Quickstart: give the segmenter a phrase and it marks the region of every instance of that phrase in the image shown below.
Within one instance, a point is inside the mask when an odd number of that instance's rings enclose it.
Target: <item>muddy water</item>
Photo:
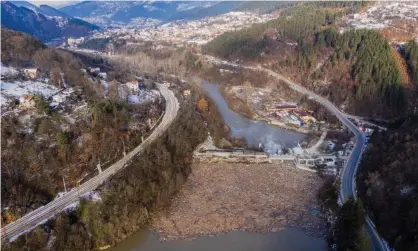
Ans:
[[[240,231],[218,235],[213,237],[207,236],[202,237],[192,240],[183,240],[160,242],[155,235],[155,234],[149,231],[141,231],[130,237],[115,247],[107,250],[112,251],[216,251],[304,251],[324,251],[328,249],[324,240],[312,237],[307,235],[301,231],[293,228],[289,228],[279,232],[264,234],[245,232]]]
[[[259,147],[259,143],[262,143],[263,147],[266,152],[275,153],[284,146],[289,147],[296,146],[298,142],[302,141],[305,137],[305,135],[297,132],[287,130],[274,126],[262,121],[257,121],[245,118],[245,117],[235,112],[229,108],[227,102],[222,95],[217,84],[206,82],[202,82],[203,87],[207,90],[208,94],[216,104],[219,111],[226,124],[230,127],[232,136],[241,138],[244,137],[250,145]]]

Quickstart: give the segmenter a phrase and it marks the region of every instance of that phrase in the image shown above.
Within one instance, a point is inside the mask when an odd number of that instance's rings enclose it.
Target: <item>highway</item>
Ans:
[[[326,107],[331,112],[356,136],[356,143],[350,156],[341,174],[341,182],[340,199],[344,202],[351,196],[357,198],[355,181],[357,169],[361,159],[365,141],[365,135],[349,120],[347,115],[338,109],[336,106],[326,99],[317,94],[288,79],[282,75],[271,70],[260,66],[247,66],[220,60],[212,56],[203,55],[208,60],[216,64],[223,64],[252,70],[265,72],[271,76],[286,83],[291,88],[310,97],[312,99]],[[371,220],[367,217],[366,220],[367,224],[366,227],[372,242],[373,251],[384,251],[387,249],[375,228]]]
[[[56,214],[64,210],[68,206],[78,201],[82,195],[92,191],[95,189],[128,164],[130,160],[141,152],[156,139],[163,134],[174,120],[177,114],[179,108],[179,104],[172,91],[163,86],[158,86],[160,92],[166,101],[166,106],[165,113],[160,123],[149,136],[147,139],[121,159],[93,178],[87,181],[78,187],[65,194],[61,197],[56,199],[41,207],[25,215],[19,219],[7,225],[1,229],[1,238],[2,242],[10,239],[26,231],[30,231],[35,226],[41,223],[45,222]]]

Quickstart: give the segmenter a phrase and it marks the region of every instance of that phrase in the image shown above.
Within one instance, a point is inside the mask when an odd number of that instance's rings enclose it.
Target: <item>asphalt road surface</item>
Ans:
[[[178,101],[172,92],[163,86],[159,86],[160,92],[166,101],[166,106],[165,113],[159,125],[154,130],[147,139],[121,159],[93,178],[85,182],[76,189],[74,189],[51,202],[25,215],[19,219],[3,227],[1,231],[1,240],[4,241],[14,237],[26,231],[41,223],[45,222],[56,214],[64,210],[68,206],[75,202],[79,201],[80,197],[85,194],[94,190],[113,175],[124,167],[135,156],[144,150],[146,146],[151,143],[166,131],[175,118],[177,114],[179,107]]]

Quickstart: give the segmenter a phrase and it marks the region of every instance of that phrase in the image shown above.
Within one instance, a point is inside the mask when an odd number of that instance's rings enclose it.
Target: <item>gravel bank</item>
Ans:
[[[315,174],[291,167],[287,164],[261,164],[199,163],[193,166],[192,173],[181,191],[174,197],[170,208],[156,216],[152,226],[161,240],[190,239],[205,235],[211,235],[238,230],[253,231],[264,233],[277,231],[290,226],[299,228],[311,235],[319,237],[324,235],[325,228],[323,218],[317,212],[317,204],[316,193],[321,184],[321,179]]]

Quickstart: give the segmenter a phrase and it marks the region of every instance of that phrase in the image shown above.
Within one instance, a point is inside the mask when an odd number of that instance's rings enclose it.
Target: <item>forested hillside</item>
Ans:
[[[412,79],[412,80],[418,87],[418,44],[417,42],[412,40],[407,43],[404,48],[404,55],[407,62]]]
[[[418,250],[418,148],[418,117],[412,117],[398,128],[391,129],[386,132],[376,132],[372,138],[371,143],[363,155],[357,178],[358,188],[359,194],[363,200],[368,214],[376,225],[379,231],[395,250],[400,251],[407,251]]]
[[[322,80],[329,76],[334,80],[331,86],[331,90],[341,85],[345,86],[346,91],[350,90],[348,98],[351,99],[351,110],[356,113],[371,116],[374,114],[380,116],[399,114],[405,108],[405,97],[403,87],[401,81],[401,74],[397,66],[388,41],[377,32],[372,30],[352,30],[340,35],[333,29],[327,29],[317,34],[314,47],[319,47],[324,45],[333,48],[333,53],[319,74],[315,75],[316,80]],[[326,95],[330,95],[331,99],[338,103],[338,94],[336,91],[332,92],[329,90],[319,90]],[[341,78],[345,76],[339,72],[337,68],[348,66],[350,71],[346,79]]]
[[[368,3],[360,2],[331,2],[327,3],[308,3],[287,8],[281,11],[279,18],[263,24],[258,24],[246,29],[225,33],[211,41],[206,48],[206,52],[230,60],[241,59],[247,62],[261,63],[293,79],[320,94],[327,97],[338,105],[344,105],[347,112],[369,117],[390,119],[404,115],[406,102],[414,95],[410,93],[405,94],[400,71],[397,66],[393,51],[387,40],[378,31],[368,30],[355,30],[347,31],[341,34],[337,31],[338,25],[345,14],[355,12]],[[412,73],[417,75],[414,45],[411,41],[405,48],[405,55]]]
[[[62,181],[64,175],[68,187],[75,187],[85,173],[94,173],[96,163],[99,158],[105,163],[119,159],[123,151],[122,141],[129,150],[141,142],[141,136],[148,130],[146,126],[133,130],[128,129],[128,124],[142,122],[152,117],[158,118],[161,112],[162,107],[159,102],[143,105],[129,105],[125,102],[116,98],[105,99],[102,95],[102,88],[89,81],[88,77],[80,69],[86,66],[75,56],[68,52],[52,48],[48,48],[39,41],[24,33],[7,30],[2,28],[2,64],[14,66],[18,69],[22,67],[35,67],[40,69],[40,75],[47,76],[48,84],[55,85],[65,79],[68,88],[74,89],[72,97],[62,109],[52,108],[44,97],[35,95],[34,100],[34,108],[23,112],[23,116],[11,114],[2,116],[1,131],[1,152],[2,166],[1,170],[2,208],[9,208],[2,211],[2,224],[6,224],[28,212],[52,200],[57,194],[64,189]],[[67,113],[73,114],[72,107],[84,105],[85,113],[75,123],[68,119]],[[22,81],[25,76],[19,76],[15,79],[1,81]]]
[[[170,197],[183,183],[191,171],[190,167],[193,151],[199,143],[203,141],[206,135],[205,126],[197,113],[192,110],[190,106],[185,106],[180,111],[177,119],[165,134],[148,147],[143,155],[112,178],[100,191],[101,202],[83,201],[76,210],[68,214],[62,213],[45,225],[37,228],[26,236],[23,236],[9,246],[2,245],[2,250],[44,250],[52,239],[52,250],[63,251],[95,250],[106,245],[113,245],[145,226],[151,219],[152,211],[168,202]]]
[[[29,35],[28,34],[3,28],[1,30],[1,40],[2,44],[1,49],[1,59],[2,63],[16,67],[22,67],[29,66],[33,63],[32,59],[36,51],[46,47],[43,43]]]

